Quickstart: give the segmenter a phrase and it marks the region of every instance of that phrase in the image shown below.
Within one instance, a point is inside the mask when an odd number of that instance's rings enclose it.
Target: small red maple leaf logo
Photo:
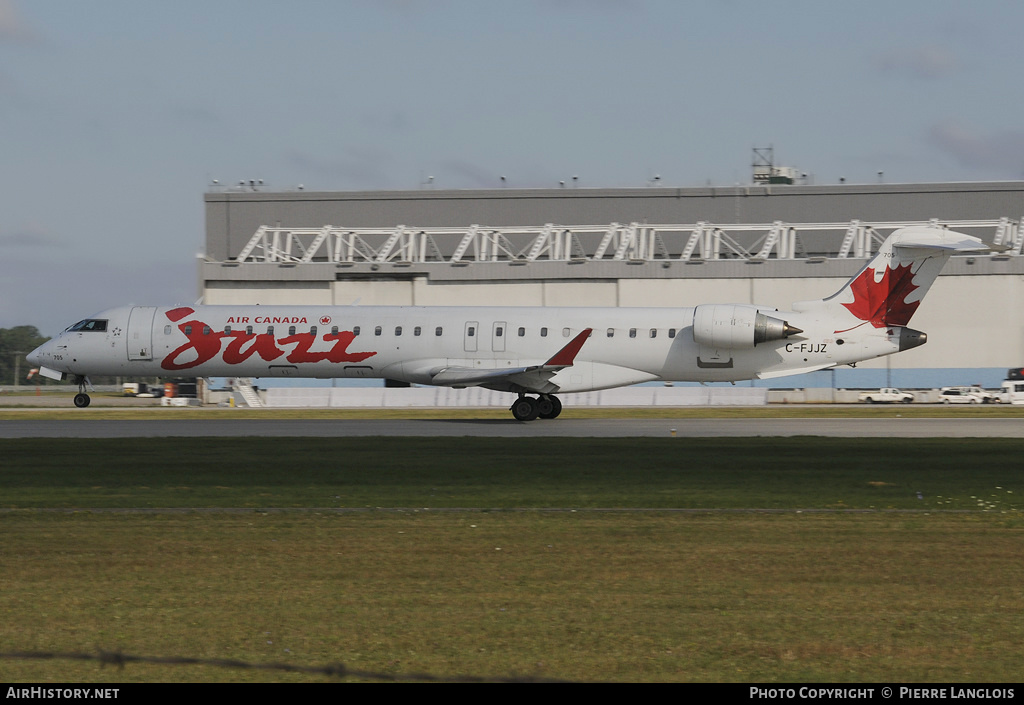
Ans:
[[[877,328],[907,325],[921,301],[907,302],[906,297],[919,287],[913,284],[912,268],[908,264],[891,269],[887,267],[879,281],[875,280],[876,269],[867,268],[855,279],[851,282],[850,288],[854,296],[854,302],[843,304],[853,315]]]

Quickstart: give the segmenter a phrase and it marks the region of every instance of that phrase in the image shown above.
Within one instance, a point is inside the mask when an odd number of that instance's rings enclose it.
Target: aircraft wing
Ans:
[[[441,370],[432,377],[431,384],[460,388],[505,382],[533,389],[543,387],[560,370],[573,365],[576,356],[593,329],[587,328],[582,331],[571,341],[543,364],[513,368],[491,369],[480,369],[465,367],[448,367]]]

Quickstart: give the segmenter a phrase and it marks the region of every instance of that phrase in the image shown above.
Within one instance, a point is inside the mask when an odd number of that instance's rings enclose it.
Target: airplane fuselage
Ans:
[[[135,306],[111,309],[75,325],[35,352],[38,365],[72,375],[227,377],[384,378],[419,384],[439,384],[437,375],[447,369],[500,371],[540,365],[585,329],[593,329],[572,364],[554,373],[547,389],[525,390],[552,393],[588,391],[650,381],[731,381],[778,376],[831,367],[899,351],[899,330],[864,327],[837,335],[831,322],[811,312],[785,312],[740,305],[741,313],[761,312],[794,327],[799,333],[760,342],[711,339],[714,333],[694,334],[700,319],[695,308],[615,308],[296,306],[205,306],[165,308]],[[716,305],[713,320],[730,336],[740,317],[728,307]],[[524,392],[498,378],[480,386]]]

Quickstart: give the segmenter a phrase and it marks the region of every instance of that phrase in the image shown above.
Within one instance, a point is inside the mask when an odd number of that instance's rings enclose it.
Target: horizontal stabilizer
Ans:
[[[901,248],[916,248],[948,250],[954,252],[984,251],[990,249],[981,239],[950,230],[931,227],[916,226],[903,228],[895,232],[891,237],[893,246]]]
[[[756,373],[756,378],[761,380],[772,379],[799,374],[804,374],[832,368],[837,366],[833,363],[806,366],[802,368],[788,368],[780,370],[762,372]]]

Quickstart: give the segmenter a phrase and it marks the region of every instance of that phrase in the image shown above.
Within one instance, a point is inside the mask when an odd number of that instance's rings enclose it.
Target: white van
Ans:
[[[1024,380],[1014,380],[1008,379],[1003,382],[1001,387],[1000,400],[1003,403],[1020,405],[1024,405]]]
[[[999,401],[1002,403],[1015,404],[1020,405],[1024,404],[1024,368],[1010,368],[1007,372],[1006,377],[1001,386],[1001,391],[999,395]]]

